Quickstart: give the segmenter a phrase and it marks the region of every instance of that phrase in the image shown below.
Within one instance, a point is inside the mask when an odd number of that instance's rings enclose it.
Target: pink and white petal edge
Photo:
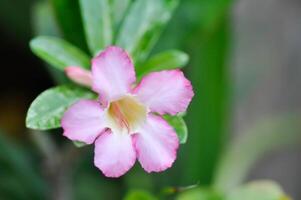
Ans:
[[[180,112],[185,112],[194,95],[191,83],[188,79],[186,79],[182,71],[178,70],[164,70],[166,71],[155,72],[151,73],[143,78],[137,87],[133,90],[133,94],[137,95],[138,99],[142,102],[149,106],[150,110],[158,113],[162,115],[165,114],[169,114],[174,115]]]
[[[177,154],[177,150],[179,147],[179,141],[177,136],[174,130],[162,117],[150,114],[148,117],[146,124],[140,131],[140,132],[134,135],[134,145],[137,153],[137,157],[141,165],[147,173],[154,172],[160,172],[170,168],[176,159]]]
[[[96,139],[95,144],[95,149],[94,162],[95,166],[101,170],[103,174],[107,177],[117,178],[125,174],[128,170],[132,168],[136,160],[136,153],[133,146],[132,138],[129,134],[119,133],[113,133],[110,131],[105,131],[100,137]]]
[[[96,91],[100,94],[102,99],[106,99],[107,101],[111,101],[119,98],[129,92],[133,83],[136,81],[136,77],[134,67],[132,62],[129,56],[122,48],[114,46],[108,47],[102,52],[92,60],[92,71],[93,83],[92,87],[94,91]]]
[[[61,124],[64,131],[63,135],[71,140],[83,142],[87,144],[92,144],[105,128],[105,124],[104,113],[102,109],[97,101],[89,100],[80,100],[72,105],[64,114],[61,121]]]

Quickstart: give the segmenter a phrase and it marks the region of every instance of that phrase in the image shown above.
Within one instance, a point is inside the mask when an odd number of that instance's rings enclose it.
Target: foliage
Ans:
[[[29,128],[43,130],[51,129],[60,127],[60,122],[64,112],[69,106],[75,102],[80,99],[90,99],[95,98],[95,94],[84,89],[79,87],[68,85],[63,85],[48,89],[38,96],[32,103],[27,114],[26,123],[27,127]]]
[[[124,199],[125,200],[157,200],[157,198],[156,198],[151,194],[145,191],[141,190],[133,190],[135,191],[130,191]]]
[[[47,36],[40,36],[30,41],[30,46],[33,52],[40,57],[53,66],[62,71],[65,67],[70,66],[77,66],[85,68],[89,68],[90,62],[89,57],[82,51],[68,42],[58,38]]]
[[[284,115],[266,120],[261,120],[233,142],[228,144],[229,99],[231,91],[227,58],[231,41],[231,31],[229,11],[233,1],[229,0],[190,0],[179,2],[179,0],[75,0],[50,0],[35,7],[34,26],[37,34],[42,35],[34,38],[30,43],[31,50],[51,67],[50,72],[60,85],[46,90],[35,99],[29,109],[26,120],[26,126],[32,129],[45,130],[59,128],[62,115],[71,104],[82,98],[96,98],[95,93],[76,85],[69,85],[62,71],[68,66],[78,66],[90,70],[90,60],[108,45],[119,45],[129,52],[135,63],[138,80],[150,72],[186,67],[186,72],[192,81],[196,95],[187,116],[163,116],[173,126],[182,144],[186,143],[189,129],[189,140],[183,147],[175,167],[168,172],[157,175],[140,174],[138,168],[121,180],[113,183],[89,171],[89,167],[79,164],[76,169],[83,167],[85,172],[79,173],[75,183],[75,199],[118,198],[128,191],[124,200],[152,200],[169,198],[158,192],[167,185],[187,185],[198,182],[199,187],[192,189],[175,187],[171,196],[179,200],[254,200],[290,200],[276,183],[269,181],[256,181],[244,184],[247,174],[256,161],[272,150],[289,145],[295,145],[300,139],[299,115]],[[26,199],[43,199],[46,193],[44,180],[33,169],[38,166],[32,166],[19,149],[0,137],[0,162],[12,169],[0,174],[5,183],[0,184],[0,195],[7,198]],[[153,186],[147,191],[135,189],[142,187],[144,181]],[[164,29],[174,13],[177,15],[164,33]],[[76,147],[83,147],[83,143],[75,142]],[[13,155],[8,159],[5,154]],[[185,49],[186,53],[177,49]],[[176,9],[180,2],[180,8]],[[163,36],[158,40],[162,32]]]
[[[96,55],[100,51],[108,45],[116,44],[125,48],[132,56],[135,61],[139,60],[142,64],[137,70],[137,76],[139,77],[153,71],[182,67],[188,62],[188,57],[185,53],[175,50],[166,51],[153,57],[148,61],[144,59],[149,54],[163,27],[170,18],[174,9],[177,4],[177,0],[167,0],[163,1],[159,0],[152,1],[144,0],[140,0],[129,3],[129,10],[124,17],[125,19],[120,25],[118,34],[113,35],[113,20],[108,10],[114,5],[107,0],[99,0],[87,1],[81,0],[79,4],[79,8],[81,12],[86,41],[92,55]],[[57,88],[48,90],[43,93],[34,101],[27,114],[26,126],[29,128],[44,130],[60,127],[60,120],[64,111],[73,103],[82,98],[91,98],[91,94],[87,91],[76,88],[69,89],[63,86],[63,90],[60,86]],[[30,42],[30,46],[33,52],[49,64],[61,70],[69,66],[79,66],[88,69],[90,68],[90,57],[85,53],[85,49],[80,49],[67,41],[59,38],[47,36],[38,36]],[[72,19],[62,19],[61,9],[68,7],[68,8],[77,12],[73,5],[68,1],[64,3],[57,1],[53,1],[58,14],[59,21],[66,38],[71,42],[75,38],[80,38],[80,35],[76,36],[69,30],[73,23],[67,23]],[[186,141],[187,130],[185,122],[178,117],[168,118],[178,134],[182,144]],[[82,145],[76,142],[76,146],[82,146]],[[147,8],[146,12],[143,8]]]
[[[185,122],[181,116],[173,116],[165,115],[164,118],[171,126],[173,126],[179,138],[181,144],[186,143],[187,139],[188,131]]]
[[[290,200],[290,198],[285,195],[283,191],[279,186],[279,185],[274,182],[265,180],[266,181],[257,181],[251,182],[239,187],[232,190],[222,195],[211,191],[200,188],[197,188],[190,191],[185,192],[178,196],[177,200],[243,200],[280,200]]]

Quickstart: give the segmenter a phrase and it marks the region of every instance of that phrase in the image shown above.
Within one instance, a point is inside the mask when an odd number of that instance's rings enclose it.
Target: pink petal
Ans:
[[[82,67],[70,66],[65,68],[65,72],[68,78],[75,82],[76,83],[86,86],[90,88],[92,85],[92,76],[91,72],[81,68]]]
[[[179,141],[177,136],[173,129],[165,120],[158,116],[150,114],[145,125],[141,130],[141,131],[134,136],[134,140],[135,148],[137,152],[137,156],[139,161],[144,169],[148,172],[158,172],[163,171],[172,166],[172,165],[176,158],[176,153],[179,145]]]
[[[95,166],[101,170],[105,176],[110,177],[119,177],[123,175],[134,165],[136,158],[136,154],[132,143],[132,139],[130,135],[126,133],[113,133],[110,131],[105,131],[95,142],[95,149],[94,162]]]
[[[92,64],[93,88],[96,91],[106,100],[112,100],[117,99],[122,96],[126,94],[130,90],[131,86],[136,80],[134,68],[133,64],[127,53],[122,49],[118,47],[112,46],[107,48],[101,53],[93,59]]]
[[[187,108],[194,94],[192,88],[190,81],[185,78],[183,73],[179,70],[170,70],[166,71],[155,72],[151,73],[142,79],[141,83],[135,88],[134,92],[142,102],[149,106],[150,110],[162,114],[171,114],[173,115],[179,112],[184,112]]]
[[[105,126],[104,113],[100,105],[97,101],[89,100],[80,100],[71,106],[65,113],[62,119],[61,123],[64,130],[63,135],[70,139],[70,140],[83,142],[87,144],[93,143],[98,135],[104,130]]]

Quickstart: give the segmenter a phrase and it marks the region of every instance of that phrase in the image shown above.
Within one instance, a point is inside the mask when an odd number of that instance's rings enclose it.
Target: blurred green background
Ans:
[[[30,39],[41,32],[50,35],[61,35],[54,13],[53,5],[58,5],[64,1],[56,0],[0,0],[0,53],[1,57],[0,104],[0,199],[76,199],[80,200],[105,199],[122,199],[127,192],[136,189],[146,189],[156,194],[161,194],[165,187],[183,187],[197,184],[203,187],[220,184],[240,177],[240,170],[251,170],[242,179],[273,179],[279,182],[287,193],[296,199],[301,199],[299,187],[301,183],[301,152],[300,145],[291,145],[299,142],[299,121],[291,116],[299,116],[301,101],[300,83],[301,71],[301,3],[297,0],[280,1],[240,0],[236,1],[226,0],[182,0],[152,53],[177,48],[190,54],[190,61],[184,71],[192,82],[196,94],[185,118],[189,131],[188,142],[181,146],[177,160],[173,168],[162,173],[147,175],[138,165],[122,178],[117,180],[107,179],[91,164],[93,159],[93,147],[77,149],[61,136],[61,129],[46,137],[25,128],[24,124],[26,112],[31,102],[39,93],[65,78],[59,75],[54,81],[49,74],[58,73],[50,70],[36,57],[30,52],[28,44]],[[242,145],[241,149],[249,148],[264,152],[284,143],[284,147],[264,155],[247,154],[236,157],[249,159],[237,159],[237,169],[232,166],[225,179],[220,173],[223,169],[219,164],[232,144],[236,144],[239,137],[257,135],[247,140],[246,146]],[[88,48],[79,40],[73,40],[81,30],[77,28],[75,33],[67,39],[83,49]],[[66,9],[62,14],[67,18],[73,14]],[[165,197],[173,200],[173,194]],[[294,132],[294,137],[290,136],[290,132]],[[73,6],[77,5],[75,0]]]

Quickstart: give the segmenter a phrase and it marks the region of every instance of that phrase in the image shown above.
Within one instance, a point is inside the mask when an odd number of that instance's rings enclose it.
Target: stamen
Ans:
[[[147,111],[146,107],[133,97],[131,96],[126,96],[126,97],[110,103],[110,105],[108,109],[108,117],[112,124],[112,129],[116,128],[120,131],[124,132],[122,130],[126,129],[128,133],[134,132],[144,121],[146,118]]]
[[[114,103],[113,103],[111,107],[110,107],[115,115],[114,119],[115,119],[120,126],[121,127],[123,128],[125,126],[128,130],[129,133],[130,128],[129,124],[124,114],[121,110],[119,106],[118,102]]]

